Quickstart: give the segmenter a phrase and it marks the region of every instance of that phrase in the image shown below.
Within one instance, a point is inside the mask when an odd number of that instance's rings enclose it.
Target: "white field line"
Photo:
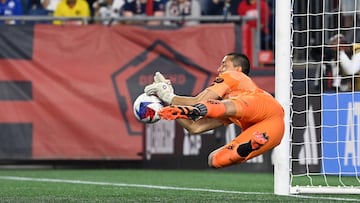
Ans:
[[[216,193],[239,194],[267,195],[271,195],[274,193],[254,192],[246,192],[238,191],[224,190],[220,190],[200,188],[177,187],[169,186],[150,185],[140,184],[132,184],[122,183],[102,182],[92,181],[72,180],[60,179],[38,178],[25,177],[9,176],[0,176],[0,179],[4,180],[25,181],[42,182],[65,183],[77,184],[90,185],[115,186],[120,187],[126,187],[147,188],[152,189],[171,190],[192,191],[205,192]],[[298,195],[290,195],[291,197],[307,199],[317,199],[328,200],[351,201],[360,201],[359,199],[344,198],[322,197],[318,197]]]

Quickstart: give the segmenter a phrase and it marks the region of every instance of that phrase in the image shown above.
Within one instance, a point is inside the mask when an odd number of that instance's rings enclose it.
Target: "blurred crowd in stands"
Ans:
[[[274,0],[4,0],[0,0],[0,15],[7,16],[32,15],[37,16],[72,17],[102,17],[107,20],[112,17],[123,16],[131,17],[132,16],[189,16],[198,17],[202,15],[240,15],[256,17],[258,13],[257,1],[260,2],[262,26],[267,25],[272,15],[272,8]],[[192,25],[197,24],[200,22],[182,22],[182,25]],[[147,22],[150,24],[156,25],[162,22]],[[14,24],[17,22],[4,22],[7,24]],[[98,23],[110,23],[107,21],[99,21]],[[167,26],[175,22],[166,22]],[[250,24],[256,25],[256,20]]]
[[[0,20],[0,24],[38,23],[50,23],[58,25],[65,24],[95,24],[95,23],[107,25],[122,24],[139,24],[153,26],[175,26],[175,27],[196,25],[203,22],[196,20],[197,17],[206,16],[225,16],[223,17],[238,15],[256,18],[260,13],[262,37],[266,41],[270,42],[273,23],[273,18],[274,0],[0,0],[0,16],[49,16],[57,18],[68,17],[74,17],[78,19],[68,20],[28,21]],[[116,21],[115,19],[120,16],[127,17],[145,16],[166,17],[182,17],[186,16],[196,18],[191,20],[151,20],[143,21],[139,20],[125,21]],[[257,28],[257,20],[250,20],[245,23],[254,28]],[[91,19],[90,21],[80,20],[78,18]],[[217,23],[222,23],[226,21],[217,21]],[[259,7],[257,2],[260,2]]]

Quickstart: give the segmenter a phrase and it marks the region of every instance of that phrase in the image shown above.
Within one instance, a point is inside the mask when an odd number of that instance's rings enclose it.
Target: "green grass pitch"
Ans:
[[[0,202],[119,202],[123,203],[132,202],[169,202],[184,203],[186,202],[203,203],[242,202],[307,202],[353,202],[360,201],[360,197],[356,195],[307,195],[279,196],[273,194],[273,175],[269,173],[253,173],[233,172],[218,170],[154,170],[120,169],[87,170],[79,169],[20,169],[2,169],[0,172]]]

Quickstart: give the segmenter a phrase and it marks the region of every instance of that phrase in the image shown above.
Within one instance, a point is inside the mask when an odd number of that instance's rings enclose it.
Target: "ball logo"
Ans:
[[[156,112],[155,110],[151,108],[147,108],[147,106],[151,104],[151,102],[141,102],[140,105],[140,107],[138,111],[136,111],[136,115],[137,113],[138,117],[143,118],[149,118],[150,121],[153,121],[155,116]]]

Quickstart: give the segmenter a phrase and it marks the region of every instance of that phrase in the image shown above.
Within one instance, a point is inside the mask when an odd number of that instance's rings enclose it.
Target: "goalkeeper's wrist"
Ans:
[[[172,93],[168,93],[164,95],[163,96],[161,99],[163,101],[167,103],[167,104],[171,104],[172,102],[172,100],[176,95]]]

